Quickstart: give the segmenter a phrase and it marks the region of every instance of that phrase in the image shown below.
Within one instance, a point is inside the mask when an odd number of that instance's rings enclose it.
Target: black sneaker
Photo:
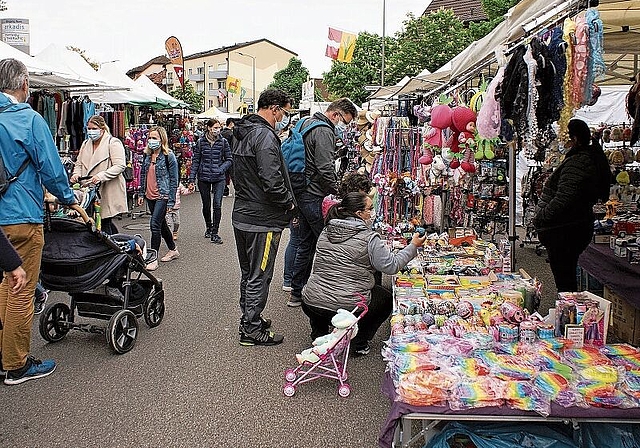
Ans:
[[[23,368],[6,372],[6,376],[4,380],[4,384],[9,385],[16,385],[30,380],[44,377],[49,375],[55,371],[56,365],[55,361],[51,360],[52,359],[42,361],[30,356],[29,356],[25,365]]]
[[[272,320],[268,318],[264,318],[260,316],[261,325],[261,329],[264,330],[271,328],[272,322]],[[243,326],[242,322],[239,326],[239,330],[238,331],[241,336],[243,332]]]
[[[266,346],[270,346],[279,344],[283,342],[284,336],[279,334],[276,334],[271,331],[267,330],[257,330],[250,334],[247,334],[243,331],[240,336],[240,345],[247,346],[262,345]]]
[[[211,237],[211,242],[217,244],[223,244],[223,241],[219,235],[215,234],[214,233]]]
[[[34,300],[34,315],[38,315],[41,314],[45,307],[48,297],[48,293],[45,289],[40,297],[36,297]]]
[[[205,232],[204,237],[207,238],[211,238],[212,234],[212,229],[209,227],[208,227]]]
[[[230,192],[229,187],[227,186],[225,186],[223,194],[224,198],[225,197],[229,196]]]
[[[302,305],[302,299],[301,297],[297,297],[292,294],[291,294],[286,304],[287,306],[292,307],[298,307]]]
[[[370,352],[370,346],[367,344],[366,346],[358,348],[354,348],[352,352],[354,358],[355,357],[360,357],[368,355]]]

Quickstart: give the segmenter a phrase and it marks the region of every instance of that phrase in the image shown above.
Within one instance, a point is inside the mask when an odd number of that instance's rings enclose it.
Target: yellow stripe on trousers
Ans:
[[[270,251],[271,243],[273,235],[273,232],[269,231],[267,234],[264,251],[262,260],[261,265],[261,271],[265,271],[268,262]]]

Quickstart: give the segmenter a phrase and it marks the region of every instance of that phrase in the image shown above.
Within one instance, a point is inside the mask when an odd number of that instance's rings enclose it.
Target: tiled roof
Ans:
[[[298,56],[296,53],[269,40],[264,38],[257,40],[234,44],[229,46],[225,46],[218,48],[204,51],[189,55],[184,57],[185,60],[197,59],[200,58],[233,51],[246,47],[250,45],[262,42],[266,42],[292,54],[294,56]]]
[[[150,66],[155,64],[164,65],[169,64],[170,60],[164,55],[162,55],[154,58],[142,65],[131,69],[125,73],[129,76],[132,77],[144,71]]]
[[[435,12],[441,9],[449,9],[453,10],[455,16],[459,18],[463,22],[474,22],[488,19],[482,8],[481,0],[433,0],[423,13],[425,15]]]

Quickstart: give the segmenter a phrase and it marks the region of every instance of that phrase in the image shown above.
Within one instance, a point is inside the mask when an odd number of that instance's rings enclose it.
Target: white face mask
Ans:
[[[87,136],[93,141],[99,140],[101,136],[101,130],[97,129],[88,129],[87,132]]]
[[[161,144],[160,140],[150,139],[148,141],[148,147],[153,151],[154,151],[160,148]]]

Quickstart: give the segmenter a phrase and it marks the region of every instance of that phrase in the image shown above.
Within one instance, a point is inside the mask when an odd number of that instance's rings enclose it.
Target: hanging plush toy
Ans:
[[[450,127],[452,124],[452,111],[450,107],[446,105],[437,105],[431,111],[431,119],[429,131],[425,134],[424,141],[424,153],[419,159],[419,163],[426,165],[430,165],[433,161],[433,148],[442,148],[444,143],[443,138],[443,130]]]
[[[474,157],[474,152],[473,150],[476,126],[476,113],[466,107],[459,106],[453,109],[452,118],[454,134],[451,149],[455,153],[459,153],[464,150],[464,155],[462,159],[461,168],[467,173],[475,172],[476,169],[473,163]]]

